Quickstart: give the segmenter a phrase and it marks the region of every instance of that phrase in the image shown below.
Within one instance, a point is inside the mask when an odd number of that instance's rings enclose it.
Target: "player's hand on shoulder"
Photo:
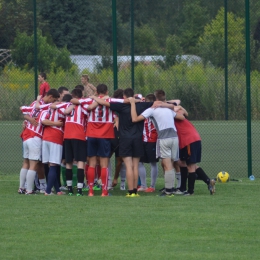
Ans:
[[[38,95],[37,97],[37,101],[40,101],[42,97],[42,95]]]
[[[161,106],[162,106],[162,101],[154,101],[153,106],[152,104],[152,108],[157,108]]]

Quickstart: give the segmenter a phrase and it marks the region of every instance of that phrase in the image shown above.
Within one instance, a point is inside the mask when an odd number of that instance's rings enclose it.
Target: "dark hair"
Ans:
[[[150,102],[154,102],[156,99],[155,95],[151,93],[149,95],[148,93],[145,97],[145,101]]]
[[[79,90],[84,91],[84,86],[82,85],[77,85],[76,84],[75,89],[81,89]]]
[[[72,95],[70,94],[65,94],[62,99],[63,102],[70,102],[71,98],[72,100]]]
[[[58,89],[58,91],[61,95],[63,92],[64,91],[69,91],[67,90],[69,89],[64,86],[60,86]]]
[[[42,72],[41,71],[40,76],[44,78],[45,81],[47,78],[47,77],[46,73]]]
[[[126,88],[123,92],[123,93],[127,98],[132,97],[134,96],[134,92],[132,88]]]
[[[118,98],[122,99],[123,97],[123,89],[117,89],[116,91],[115,89],[113,96],[114,98]]]
[[[73,89],[71,93],[72,97],[79,98],[81,98],[83,94],[82,93],[81,89],[77,88]]]
[[[108,89],[107,85],[103,84],[99,84],[97,87],[97,94],[106,94],[108,90]]]
[[[156,98],[156,100],[161,101],[165,101],[166,100],[166,96],[164,91],[162,90],[156,90],[154,93],[154,94]]]
[[[52,96],[54,98],[59,98],[60,96],[59,91],[58,93],[57,89],[50,89],[46,94],[46,96]]]

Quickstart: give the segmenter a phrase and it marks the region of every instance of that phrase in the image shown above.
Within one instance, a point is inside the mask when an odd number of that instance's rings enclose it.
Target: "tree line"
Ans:
[[[225,67],[224,52],[224,1],[216,0],[162,0],[158,1],[152,0],[134,0],[134,31],[135,55],[166,55],[166,67],[174,65],[177,61],[176,56],[183,54],[198,55],[207,63],[209,62],[217,67]],[[36,0],[37,8],[37,27],[42,36],[49,45],[59,49],[67,49],[69,54],[100,55],[112,55],[112,1],[104,0]],[[0,49],[19,49],[20,38],[31,37],[33,33],[33,0],[0,0]],[[228,1],[228,37],[229,63],[234,65],[239,70],[244,69],[245,63],[245,0]],[[131,1],[117,0],[117,27],[118,55],[129,55],[131,50]],[[259,60],[260,38],[260,2],[256,0],[250,0],[251,18],[251,51],[252,69],[260,70]],[[27,46],[20,48],[24,52]],[[32,51],[30,46],[27,51]],[[20,55],[16,53],[16,57]]]

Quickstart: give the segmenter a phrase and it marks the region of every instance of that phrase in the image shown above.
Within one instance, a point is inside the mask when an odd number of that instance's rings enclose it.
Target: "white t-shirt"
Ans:
[[[162,139],[174,137],[177,137],[177,130],[174,123],[174,118],[177,114],[172,110],[167,108],[163,108],[159,107],[160,108],[149,108],[144,111],[141,115],[145,117],[146,118],[150,117],[152,120],[156,128],[158,135],[158,139]]]

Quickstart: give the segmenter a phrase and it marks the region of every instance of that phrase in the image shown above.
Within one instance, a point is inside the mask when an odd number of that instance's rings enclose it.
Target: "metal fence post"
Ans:
[[[224,36],[225,56],[225,120],[228,120],[228,27],[227,10],[227,0],[224,0],[224,22],[225,26],[224,31],[225,31]]]
[[[251,96],[250,75],[250,7],[249,0],[245,0],[245,17],[246,37],[246,88],[247,108],[247,138],[248,168],[248,178],[252,173],[252,148],[251,127]]]
[[[33,0],[33,4],[34,20],[34,71],[35,89],[35,99],[37,98],[38,92],[38,70],[37,66],[38,61],[37,57],[38,59],[37,39],[37,21],[36,16],[37,18],[36,9],[36,0]]]
[[[115,91],[118,87],[118,79],[117,62],[117,25],[116,8],[116,0],[112,0],[112,9],[113,29],[113,71],[114,85],[114,89]]]
[[[131,76],[132,88],[134,91],[134,70],[135,66],[134,61],[135,63],[134,50],[134,0],[131,0]]]

